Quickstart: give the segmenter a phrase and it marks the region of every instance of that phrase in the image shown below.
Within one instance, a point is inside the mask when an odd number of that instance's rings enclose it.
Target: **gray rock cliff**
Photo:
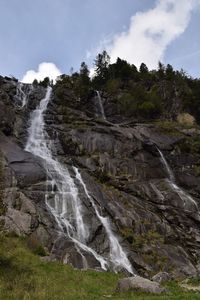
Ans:
[[[101,119],[92,114],[94,107],[93,97],[86,104],[73,97],[69,90],[64,99],[59,99],[53,95],[45,115],[46,129],[50,137],[54,142],[53,154],[62,164],[67,166],[70,173],[76,184],[80,198],[84,206],[85,214],[85,220],[90,226],[88,244],[100,254],[106,255],[109,246],[103,226],[95,216],[91,204],[82,187],[76,178],[72,165],[76,166],[79,170],[91,196],[104,216],[108,216],[112,222],[111,226],[113,231],[119,238],[121,244],[128,254],[128,257],[137,273],[147,276],[162,271],[172,273],[176,276],[184,275],[195,276],[199,273],[195,266],[200,263],[200,192],[199,188],[200,180],[198,169],[200,155],[195,149],[200,141],[199,131],[188,131],[178,126],[170,130],[159,124],[139,124],[127,121],[118,125]],[[0,77],[0,148],[2,159],[4,163],[4,202],[6,206],[5,227],[9,230],[14,231],[18,234],[36,238],[47,250],[50,256],[79,268],[84,267],[81,257],[72,241],[59,234],[59,228],[45,201],[45,196],[48,189],[46,182],[47,178],[44,163],[41,159],[24,150],[27,138],[27,132],[31,113],[45,95],[45,89],[38,86],[31,91],[25,107],[16,104],[16,91],[17,83]],[[168,173],[158,150],[161,150],[174,176],[175,184],[188,195],[185,199],[172,185]],[[99,264],[87,252],[86,256],[90,268],[98,268]]]

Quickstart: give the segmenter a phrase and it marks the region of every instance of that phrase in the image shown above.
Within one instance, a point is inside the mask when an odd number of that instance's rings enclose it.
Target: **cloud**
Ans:
[[[147,64],[149,68],[156,68],[158,64],[158,61],[162,61],[166,50],[170,43],[180,36],[186,29],[189,23],[192,11],[200,4],[200,0],[157,0],[154,8],[151,9],[145,12],[139,12],[132,16],[128,30],[117,35],[113,39],[107,46],[106,48],[111,57],[111,62],[115,62],[116,58],[119,57],[128,61],[138,66],[143,62]]]
[[[61,75],[61,72],[54,63],[47,62],[43,62],[39,64],[38,69],[37,71],[32,70],[28,70],[24,76],[23,77],[21,81],[25,83],[32,83],[34,79],[37,79],[38,81],[42,80],[46,77],[49,77],[51,80],[55,81],[58,76]]]

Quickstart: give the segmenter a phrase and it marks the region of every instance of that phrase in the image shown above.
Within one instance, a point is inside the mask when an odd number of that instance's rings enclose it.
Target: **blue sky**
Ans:
[[[182,68],[195,77],[200,77],[199,61],[200,57],[200,0],[195,0],[66,0],[0,0],[0,75],[13,75],[21,80],[28,70],[35,70],[27,74],[29,79],[37,75],[38,66],[43,63],[40,67],[41,77],[46,75],[53,76],[62,73],[69,73],[70,68],[78,69],[82,61],[86,61],[91,68],[96,53],[104,48],[111,54],[112,62],[118,56],[138,65],[144,61],[150,68],[155,68],[159,59],[165,63],[170,63],[176,68]],[[44,62],[52,63],[47,66]]]

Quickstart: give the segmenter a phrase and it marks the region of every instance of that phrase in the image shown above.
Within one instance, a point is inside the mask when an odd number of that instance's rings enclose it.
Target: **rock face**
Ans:
[[[166,289],[160,286],[159,283],[153,282],[147,279],[137,276],[134,277],[124,278],[119,281],[117,287],[117,292],[122,292],[138,290],[138,289],[148,293],[155,294],[159,295],[166,292]]]
[[[165,272],[160,272],[152,277],[152,281],[154,281],[160,283],[166,282],[172,280],[173,278],[169,273]]]
[[[83,188],[77,180],[72,166],[76,166],[79,170],[90,194],[104,216],[110,217],[113,232],[118,236],[121,244],[128,254],[128,257],[137,273],[143,275],[154,274],[160,271],[170,272],[175,276],[191,275],[196,276],[199,272],[195,266],[200,264],[200,222],[199,203],[200,191],[199,187],[200,181],[198,168],[200,136],[198,130],[189,131],[180,127],[166,128],[160,125],[152,124],[136,124],[129,120],[119,125],[110,123],[111,120],[101,120],[96,118],[93,97],[86,103],[79,101],[70,90],[62,100],[54,96],[45,115],[46,129],[54,144],[54,155],[61,163],[67,167],[76,184],[80,198],[84,206],[85,219],[90,225],[88,244],[103,255],[107,253],[109,247],[105,232],[99,220],[95,218],[93,209],[89,200],[85,194]],[[77,252],[74,244],[64,236],[59,234],[59,228],[45,201],[45,196],[48,189],[46,182],[47,178],[43,161],[24,150],[27,137],[27,130],[31,113],[44,95],[45,91],[42,87],[36,87],[31,92],[25,106],[21,107],[15,103],[17,83],[0,77],[0,111],[2,115],[0,126],[0,148],[4,163],[5,182],[4,201],[7,207],[7,212],[5,216],[5,226],[16,233],[34,237],[48,250],[51,257],[80,268],[84,267],[81,254]],[[169,174],[157,149],[161,150],[168,165],[173,173],[175,182],[170,181]],[[98,268],[99,264],[88,254],[89,267]],[[116,122],[120,118],[112,116],[112,121]],[[182,194],[176,190],[176,186],[181,190]],[[110,102],[109,109],[113,106]]]

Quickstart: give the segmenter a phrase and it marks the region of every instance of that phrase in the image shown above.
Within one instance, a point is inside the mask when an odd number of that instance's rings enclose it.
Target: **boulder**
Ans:
[[[145,278],[138,276],[133,276],[135,277],[124,278],[120,280],[119,281],[117,285],[116,291],[119,292],[124,292],[138,290],[138,289],[144,292],[155,294],[159,295],[163,293],[166,293],[167,290],[165,288],[161,287],[159,283],[151,281]]]
[[[152,281],[159,283],[161,283],[169,281],[173,279],[173,276],[170,274],[166,272],[160,272],[158,273],[152,277]]]
[[[25,213],[21,211],[15,210],[17,209],[8,208],[7,211],[5,219],[5,228],[16,233],[18,235],[23,235],[30,234],[32,225],[32,219],[30,215]]]

